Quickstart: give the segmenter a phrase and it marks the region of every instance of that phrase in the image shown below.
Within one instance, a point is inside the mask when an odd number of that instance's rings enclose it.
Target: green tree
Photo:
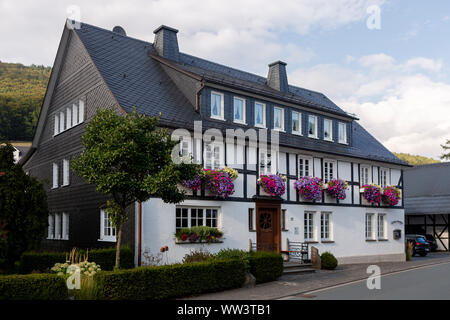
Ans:
[[[199,166],[191,164],[174,164],[171,156],[173,148],[180,142],[171,140],[170,135],[166,129],[157,128],[159,118],[140,115],[135,111],[124,116],[117,115],[112,110],[99,110],[86,127],[86,131],[82,138],[82,143],[84,150],[79,157],[72,161],[72,167],[78,175],[82,177],[89,183],[96,185],[96,190],[111,197],[106,208],[112,223],[117,228],[117,244],[115,268],[120,268],[120,249],[122,234],[122,227],[127,218],[126,208],[138,201],[146,201],[152,196],[158,197],[169,203],[179,203],[185,199],[185,192],[178,190],[177,184],[184,180],[193,178],[199,171]]]
[[[448,140],[447,140],[445,144],[440,146],[444,149],[444,153],[441,157],[441,159],[448,160],[450,160],[450,139]]]
[[[37,249],[45,234],[48,221],[48,214],[47,199],[45,191],[41,183],[37,180],[25,174],[20,165],[14,164],[13,155],[13,148],[10,144],[6,144],[6,146],[0,147],[0,217],[3,239],[5,239],[3,256],[7,264],[12,264],[19,259],[23,252],[28,250]]]
[[[394,153],[395,156],[411,165],[415,166],[416,165],[422,165],[427,164],[440,163],[440,161],[431,158],[418,155],[413,155],[406,153]]]

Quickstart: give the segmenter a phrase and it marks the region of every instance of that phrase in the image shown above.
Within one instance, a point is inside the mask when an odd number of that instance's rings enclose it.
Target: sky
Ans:
[[[287,62],[288,80],[291,84],[324,93],[344,110],[356,114],[364,127],[391,151],[423,155],[437,159],[443,153],[440,145],[450,138],[450,16],[450,0],[425,1],[417,0],[302,0],[295,1],[251,0],[204,1],[194,0],[131,0],[127,1],[59,0],[0,0],[0,61],[52,66],[56,54],[66,17],[75,12],[83,22],[110,29],[117,25],[123,26],[129,36],[152,42],[154,37],[153,30],[163,24],[179,29],[178,42],[181,51],[266,77],[269,63],[279,60]]]

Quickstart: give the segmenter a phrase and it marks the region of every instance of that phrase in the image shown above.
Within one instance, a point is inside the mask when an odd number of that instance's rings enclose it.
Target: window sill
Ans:
[[[379,238],[378,241],[388,241],[388,239],[383,238]]]
[[[284,129],[274,128],[271,130],[284,133],[286,132]]]
[[[304,243],[310,244],[319,243],[318,241],[312,240],[305,240]]]
[[[254,127],[262,129],[266,129],[268,128],[264,125],[256,125],[255,123]]]
[[[300,132],[292,131],[292,134],[299,136],[303,136]]]
[[[308,138],[319,140],[320,139],[316,136],[312,136],[308,135]]]
[[[241,121],[233,120],[233,123],[243,125],[248,125],[245,121]]]
[[[223,243],[223,241],[221,240],[209,241],[211,242],[203,241],[194,241],[192,242],[188,240],[185,241],[177,240],[176,239],[175,244],[210,244]]]
[[[224,118],[211,116],[210,118],[214,120],[225,121],[226,121]]]
[[[321,243],[335,243],[335,241],[331,240],[321,240]]]
[[[366,239],[367,242],[375,242],[378,240],[374,239]]]
[[[96,241],[105,242],[117,242],[117,239],[99,239]]]
[[[340,142],[338,141],[339,144],[345,145],[349,145],[349,143],[347,142]]]

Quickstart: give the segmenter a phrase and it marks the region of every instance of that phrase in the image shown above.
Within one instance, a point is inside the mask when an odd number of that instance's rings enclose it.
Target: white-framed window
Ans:
[[[255,103],[254,112],[255,116],[255,120],[254,118],[256,128],[257,127],[260,127],[265,128],[266,126],[266,106],[264,103],[256,102]]]
[[[389,183],[389,173],[388,175],[389,170],[386,168],[380,168],[380,183],[379,183],[382,188],[386,187]]]
[[[52,187],[53,189],[58,188],[59,184],[58,173],[59,175],[59,167],[57,163],[53,163],[52,166]]]
[[[70,173],[70,162],[68,159],[64,159],[63,162],[63,186],[65,186],[69,185]]]
[[[55,220],[55,226],[54,239],[61,239],[62,235],[61,215],[61,214],[62,213],[56,213],[54,214]]]
[[[85,104],[83,100],[79,100],[78,107],[78,123],[80,123],[84,122],[85,106]]]
[[[224,119],[224,96],[222,93],[216,92],[211,92],[211,118],[214,118],[222,120]]]
[[[246,120],[246,103],[245,99],[237,97],[234,97],[233,101],[234,109],[233,116],[234,122],[245,124]]]
[[[332,240],[332,221],[331,216],[332,218],[332,213],[330,212],[321,212],[321,240],[324,241],[328,241]]]
[[[188,228],[196,226],[205,226],[209,227],[218,228],[219,210],[218,208],[204,207],[176,207],[176,230],[184,228]]]
[[[116,240],[116,229],[117,228],[113,227],[108,214],[105,210],[101,210],[100,213],[100,241],[108,241],[115,242]]]
[[[336,161],[332,160],[324,160],[323,163],[323,181],[326,183],[336,177],[336,173],[335,173],[337,165]]]
[[[366,213],[365,222],[365,238],[368,240],[373,240],[375,239],[374,220],[374,216],[376,216],[372,213]]]
[[[298,159],[298,178],[300,178],[306,176],[312,176],[312,168],[311,166],[312,162],[312,158],[301,156],[299,156]]]
[[[305,212],[304,215],[304,240],[307,241],[314,241],[315,239],[314,220],[315,212]]]
[[[64,240],[68,240],[69,238],[69,214],[65,212],[62,215],[62,239]]]
[[[273,122],[273,128],[276,130],[284,131],[284,108],[278,107],[274,107],[273,110],[274,117]]]
[[[301,135],[302,126],[301,125],[301,113],[300,113],[296,111],[292,111],[292,133],[296,134]]]
[[[360,166],[360,180],[361,186],[367,184],[369,184],[370,179],[369,176],[370,170],[370,166]]]
[[[72,123],[72,109],[71,107],[67,107],[66,111],[66,115],[67,119],[66,120],[66,125],[67,129],[69,129],[73,126]]]
[[[72,122],[73,126],[77,126],[75,125],[79,124],[78,113],[78,106],[75,104],[73,104],[72,107]]]
[[[328,119],[324,119],[324,127],[323,131],[324,136],[324,140],[331,141],[333,140],[333,124],[332,120]]]
[[[309,115],[308,118],[308,137],[315,138],[317,138],[317,128],[318,124],[317,120],[317,116]]]
[[[65,131],[66,127],[65,129],[65,113],[62,111],[61,111],[59,116],[60,122],[59,128],[59,132],[61,132]]]
[[[59,134],[60,130],[59,132],[59,114],[55,114],[54,121],[54,135],[55,135]]]
[[[346,123],[340,122],[339,121],[338,128],[338,142],[340,143],[347,144],[347,127]]]
[[[179,156],[183,158],[186,157],[192,156],[193,151],[192,150],[192,141],[190,137],[182,136],[180,136],[179,139],[180,139],[179,146]]]
[[[221,168],[223,165],[223,156],[224,158],[223,144],[219,143],[209,142],[211,143],[205,143],[204,148],[204,168],[209,169],[215,170]]]
[[[261,150],[260,149],[259,156],[259,175],[264,174],[262,175],[271,174],[276,174],[278,169],[277,165],[278,163],[278,153],[273,155],[269,152]]]
[[[386,238],[386,223],[385,214],[378,214],[377,217],[377,233],[378,239],[385,240]]]
[[[47,239],[53,239],[54,237],[55,226],[54,221],[55,223],[54,218],[55,220],[54,214],[50,213],[48,216],[48,234]]]

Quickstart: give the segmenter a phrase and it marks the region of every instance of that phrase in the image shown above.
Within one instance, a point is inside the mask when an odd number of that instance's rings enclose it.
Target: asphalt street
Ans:
[[[368,289],[367,280],[353,282],[348,284],[340,285],[324,289],[291,296],[283,298],[283,300],[413,300],[417,299],[430,300],[450,300],[450,262],[418,268],[380,276],[380,288]],[[372,280],[370,283],[377,283]]]

